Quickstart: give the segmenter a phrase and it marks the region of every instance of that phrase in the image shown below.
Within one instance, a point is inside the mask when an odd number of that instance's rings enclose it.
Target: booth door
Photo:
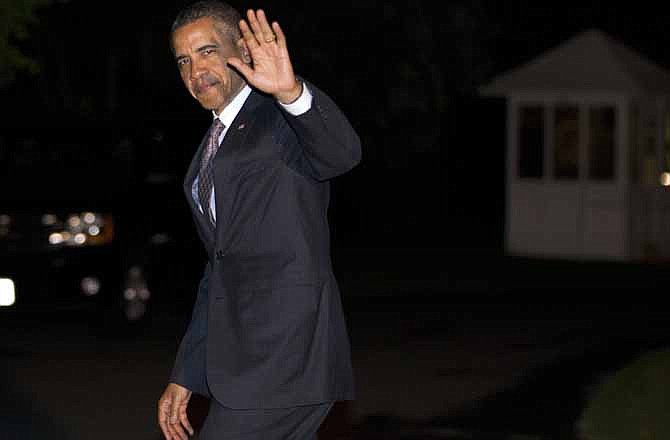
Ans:
[[[626,158],[616,156],[624,151],[616,139],[620,139],[615,106],[589,106],[587,111],[585,153],[585,172],[583,190],[583,253],[586,257],[622,259],[627,257],[626,242],[628,235],[625,180],[622,175],[625,171],[623,166]],[[621,165],[617,168],[617,163]]]
[[[614,105],[598,105],[579,103],[561,103],[548,106],[521,105],[515,113],[518,125],[517,138],[510,139],[518,146],[511,171],[508,188],[507,231],[506,245],[509,253],[576,259],[622,259],[627,257],[626,241],[628,236],[626,223],[625,188],[620,167],[615,166],[618,162],[616,111]]]

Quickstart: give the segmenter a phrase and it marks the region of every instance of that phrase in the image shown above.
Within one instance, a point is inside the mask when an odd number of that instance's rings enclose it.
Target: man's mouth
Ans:
[[[208,90],[213,86],[217,84],[218,82],[215,78],[207,77],[203,77],[199,82],[194,85],[194,91],[196,95],[199,95],[204,93]]]

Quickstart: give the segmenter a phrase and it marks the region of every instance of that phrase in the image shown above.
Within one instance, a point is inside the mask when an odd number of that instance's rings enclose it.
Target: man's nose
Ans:
[[[200,78],[204,72],[206,72],[205,64],[202,62],[198,60],[193,60],[191,64],[191,79],[195,80]]]

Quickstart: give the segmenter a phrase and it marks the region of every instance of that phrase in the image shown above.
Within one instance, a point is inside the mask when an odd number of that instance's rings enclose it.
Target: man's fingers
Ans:
[[[245,20],[241,20],[239,23],[239,27],[243,37],[248,46],[250,50],[259,46],[260,46],[260,42],[256,38],[254,34]]]
[[[186,434],[179,423],[172,424],[171,421],[168,424],[168,429],[170,434],[172,438],[172,440],[187,440],[188,438]]]
[[[166,440],[172,440],[172,436],[170,434],[166,423],[164,422],[160,422],[159,425],[164,436]]]
[[[274,41],[276,37],[268,22],[265,14],[263,10],[259,9],[256,14],[257,19],[259,24],[259,29],[261,33],[260,37],[261,36],[265,42],[269,42]]]
[[[188,434],[187,434],[179,423],[172,425],[173,430],[176,434],[176,439],[184,440],[188,440]]]
[[[184,440],[184,436],[180,435],[179,431],[176,428],[174,424],[168,423],[168,427],[172,440]]]
[[[170,383],[159,400],[158,409],[158,421],[163,434],[167,440],[188,440],[188,436],[183,428],[187,429],[190,435],[193,435],[194,431],[187,418],[186,410],[191,394],[189,390],[179,385]]]
[[[163,434],[166,440],[172,440],[172,437],[170,433],[169,432],[167,425],[164,423],[160,423],[160,427]]]
[[[181,440],[182,438],[179,434],[175,427],[175,425],[171,422],[171,418],[172,417],[168,416],[167,424],[167,428],[172,440]]]
[[[247,16],[248,22],[252,30],[257,41],[260,43],[264,41],[263,32],[260,24],[257,18],[256,14],[253,10],[249,9],[247,12]]]
[[[187,410],[187,405],[183,405],[179,410],[179,420],[181,424],[188,432],[191,436],[195,433],[188,419]]]
[[[278,22],[273,22],[272,24],[272,28],[276,36],[277,43],[281,49],[286,49],[287,47],[286,38]]]
[[[162,432],[166,440],[172,440],[172,436],[169,429],[168,425],[169,413],[169,407],[170,403],[166,400],[159,401],[158,416],[158,422]]]
[[[182,406],[185,410],[186,402],[179,402],[181,403],[174,402],[171,408],[169,423],[170,428],[171,426],[171,431],[175,433],[179,439],[183,440],[187,440],[188,437],[182,426],[180,422],[180,409]]]

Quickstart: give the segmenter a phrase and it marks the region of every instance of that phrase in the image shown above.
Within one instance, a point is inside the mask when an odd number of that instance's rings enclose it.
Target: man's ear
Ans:
[[[240,52],[242,60],[244,63],[249,64],[251,63],[251,59],[250,52],[243,38],[240,38],[237,42],[237,46]]]

